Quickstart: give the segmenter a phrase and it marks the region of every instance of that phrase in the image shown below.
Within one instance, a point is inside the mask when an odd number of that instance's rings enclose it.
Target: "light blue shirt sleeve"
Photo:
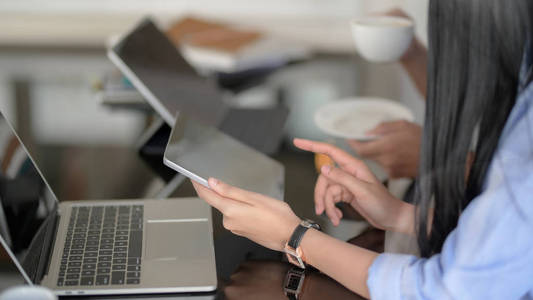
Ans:
[[[529,84],[520,94],[502,133],[499,145],[488,172],[483,192],[470,203],[461,215],[456,229],[450,233],[445,242],[441,253],[425,259],[407,255],[391,254],[382,254],[377,257],[370,268],[367,283],[372,299],[533,299],[533,84]]]

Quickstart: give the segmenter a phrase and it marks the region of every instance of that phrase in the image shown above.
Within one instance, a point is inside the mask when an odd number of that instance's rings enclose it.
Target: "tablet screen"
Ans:
[[[211,126],[207,126],[184,115],[179,113],[164,155],[165,164],[188,177],[206,186],[208,177],[213,177],[240,188],[259,193],[278,199],[283,201],[284,187],[284,167],[278,162],[228,136]]]

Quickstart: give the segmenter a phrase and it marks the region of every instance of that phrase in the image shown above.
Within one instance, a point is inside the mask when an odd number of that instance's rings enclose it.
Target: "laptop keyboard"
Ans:
[[[102,206],[73,207],[69,223],[61,261],[57,286],[100,286],[121,284],[134,285],[140,284],[140,280],[143,228],[143,205],[138,205]]]

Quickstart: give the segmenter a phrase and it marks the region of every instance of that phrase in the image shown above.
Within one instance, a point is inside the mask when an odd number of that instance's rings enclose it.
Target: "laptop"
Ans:
[[[164,155],[164,164],[209,188],[207,181],[209,177],[215,177],[229,184],[283,201],[284,195],[284,167],[280,163],[232,138],[213,127],[204,124],[179,112],[175,125],[172,130]]]
[[[205,202],[197,198],[157,200],[123,200],[59,202],[22,143],[4,117],[0,113],[0,242],[28,284],[42,285],[52,290],[58,295],[93,295],[204,292],[216,290],[217,281],[212,230],[211,209]]]
[[[284,106],[261,109],[247,109],[230,107],[224,100],[224,93],[217,87],[216,83],[200,76],[192,66],[187,62],[169,39],[158,28],[149,18],[145,18],[130,31],[122,36],[108,51],[108,57],[138,90],[159,115],[164,119],[169,126],[173,126],[176,112],[180,111],[205,123],[217,127],[223,132],[266,154],[271,154],[276,152],[282,140],[284,125],[288,115],[288,109]]]

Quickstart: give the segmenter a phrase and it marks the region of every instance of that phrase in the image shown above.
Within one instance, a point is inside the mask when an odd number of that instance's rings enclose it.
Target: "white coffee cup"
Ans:
[[[0,294],[0,300],[17,300],[21,299],[28,300],[57,300],[57,298],[49,289],[39,286],[30,286],[27,285],[23,286],[18,286],[10,288],[6,290]]]
[[[414,34],[414,24],[413,20],[404,17],[388,16],[365,16],[351,21],[351,27],[356,49],[360,55],[368,61],[377,62],[392,62],[396,61],[404,54],[411,44]]]

